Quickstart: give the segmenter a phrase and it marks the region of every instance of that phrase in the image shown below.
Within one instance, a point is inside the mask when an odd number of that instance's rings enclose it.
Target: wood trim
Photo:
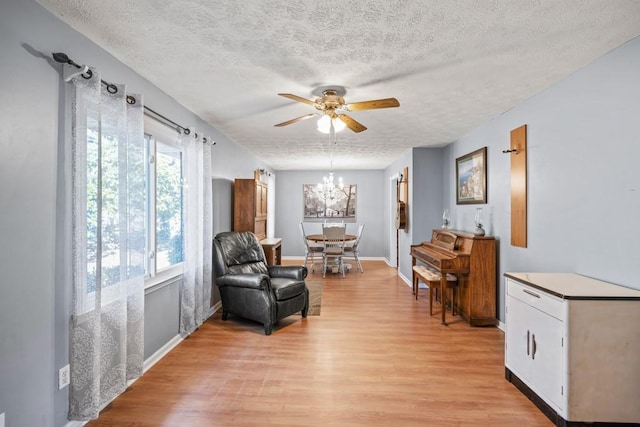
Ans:
[[[527,158],[526,154],[527,148],[527,125],[524,125],[511,131],[510,153],[511,161],[511,245],[526,248],[527,246]]]

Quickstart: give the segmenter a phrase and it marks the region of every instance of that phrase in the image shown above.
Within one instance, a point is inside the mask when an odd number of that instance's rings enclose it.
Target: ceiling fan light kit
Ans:
[[[340,121],[338,116],[334,117],[328,115],[324,115],[317,121],[317,129],[322,133],[329,134],[331,131],[331,127],[333,126],[335,132],[340,132],[346,128],[346,124],[341,120]]]
[[[313,101],[296,95],[285,93],[279,93],[280,96],[312,106],[321,112],[319,113],[312,113],[274,125],[280,127],[295,123],[317,115],[322,113],[322,116],[318,122],[318,131],[325,133],[330,133],[333,126],[333,131],[338,132],[346,127],[352,131],[357,133],[366,130],[366,127],[345,113],[352,111],[386,108],[399,107],[400,104],[396,98],[389,98],[359,102],[347,104],[342,96],[340,96],[339,91],[334,89],[324,89],[322,92],[322,97],[318,97]]]

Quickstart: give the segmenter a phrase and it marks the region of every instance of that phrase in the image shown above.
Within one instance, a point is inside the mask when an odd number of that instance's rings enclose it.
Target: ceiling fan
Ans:
[[[313,101],[296,95],[285,93],[280,93],[277,95],[312,106],[320,112],[311,113],[274,125],[278,127],[286,126],[315,116],[322,115],[328,117],[327,121],[333,131],[334,119],[339,119],[349,129],[354,132],[361,132],[367,129],[366,127],[345,113],[353,111],[397,107],[400,105],[396,98],[389,98],[350,103],[346,103],[344,99],[336,89],[326,89],[322,91],[322,96],[317,98]]]

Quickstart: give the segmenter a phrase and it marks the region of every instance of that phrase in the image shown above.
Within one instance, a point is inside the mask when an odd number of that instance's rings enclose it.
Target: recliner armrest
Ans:
[[[258,289],[269,289],[270,277],[264,274],[252,273],[244,274],[237,274],[221,276],[216,278],[216,283],[218,287],[230,286],[234,287]]]
[[[305,266],[291,265],[273,265],[267,266],[269,273],[270,277],[288,278],[298,280],[303,280],[307,277],[308,271]]]

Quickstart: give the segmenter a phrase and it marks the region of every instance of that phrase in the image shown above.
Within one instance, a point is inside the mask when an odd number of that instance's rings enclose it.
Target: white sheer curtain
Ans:
[[[181,299],[180,308],[180,334],[184,337],[190,334],[203,323],[210,305],[212,278],[212,206],[211,143],[210,138],[205,138],[192,131],[190,135],[183,135],[182,142],[185,155],[185,181],[184,190],[185,228],[185,254],[183,278],[180,295]]]
[[[141,376],[143,367],[145,215],[145,176],[143,110],[142,96],[130,95],[136,103],[128,104],[125,86],[104,86],[97,71],[91,68],[91,77],[87,79],[81,75],[73,78],[72,109],[72,242],[73,278],[71,336],[71,376],[69,420],[85,420],[96,418],[101,407],[125,390],[128,381]]]

